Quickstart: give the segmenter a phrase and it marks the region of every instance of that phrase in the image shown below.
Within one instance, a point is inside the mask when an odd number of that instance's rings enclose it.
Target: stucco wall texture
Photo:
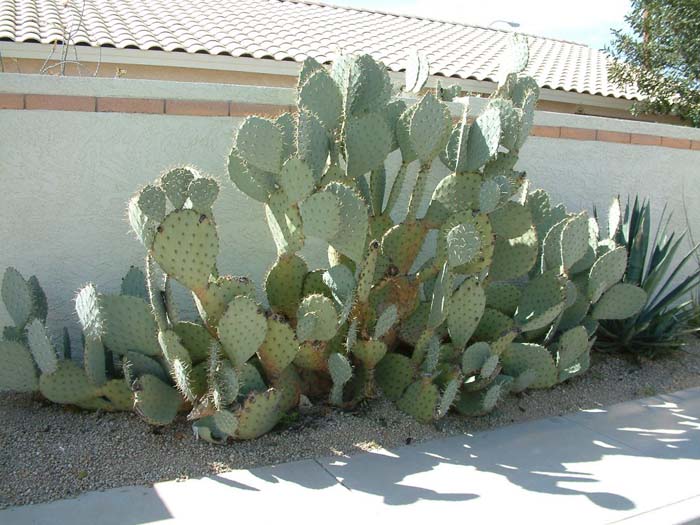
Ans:
[[[56,333],[65,324],[77,335],[77,323],[73,308],[73,295],[84,283],[93,282],[103,292],[116,292],[129,265],[143,265],[145,250],[131,233],[125,214],[125,203],[134,192],[171,166],[189,164],[220,180],[222,190],[214,210],[221,238],[220,272],[252,277],[260,287],[267,269],[274,262],[275,249],[264,219],[263,207],[237,191],[227,178],[226,157],[241,119],[106,113],[0,110],[0,176],[3,190],[0,196],[0,270],[13,265],[26,276],[36,274],[46,290],[50,305],[49,327]],[[685,229],[682,201],[685,197],[691,222],[700,237],[700,187],[697,182],[700,171],[700,151],[608,143],[531,137],[521,154],[520,169],[526,170],[533,186],[544,188],[574,211],[596,205],[605,210],[614,194],[651,196],[657,213],[666,201],[674,211],[675,229]],[[304,253],[313,268],[324,264],[325,247],[313,242]],[[431,189],[446,172],[441,166],[433,168]],[[4,306],[0,305],[0,326],[11,323]],[[395,174],[397,156],[388,171]],[[405,210],[406,194],[397,209]]]

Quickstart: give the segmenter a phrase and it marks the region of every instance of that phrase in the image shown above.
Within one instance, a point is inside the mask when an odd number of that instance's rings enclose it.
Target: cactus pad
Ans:
[[[413,381],[416,370],[408,357],[397,353],[388,353],[378,364],[375,371],[375,378],[386,397],[395,401],[399,399],[407,388]]]
[[[500,113],[496,107],[491,106],[482,112],[470,127],[467,145],[465,171],[473,172],[479,169],[495,156],[498,150],[501,133],[501,124]]]
[[[343,387],[352,378],[352,367],[346,357],[338,353],[333,353],[329,356],[328,363],[328,369],[333,382],[333,386],[330,395],[330,403],[337,405],[341,405],[343,401]]]
[[[473,337],[477,340],[481,340],[492,341],[498,338],[506,332],[511,330],[514,325],[513,319],[492,308],[485,308],[484,313],[478,325]]]
[[[301,257],[295,254],[286,254],[279,257],[266,276],[265,285],[265,292],[272,310],[282,314],[291,319],[295,319],[298,305],[302,297],[304,280],[308,271],[306,263]]]
[[[338,126],[342,111],[342,97],[338,87],[325,69],[321,67],[310,74],[306,80],[300,85],[298,99],[298,106],[314,113],[327,131],[331,132]]]
[[[369,222],[367,208],[361,197],[354,192],[350,187],[339,183],[332,183],[327,186],[325,191],[329,191],[340,200],[340,209],[341,227],[339,233],[328,242],[337,250],[357,263],[363,259]]]
[[[267,332],[263,343],[258,350],[258,355],[261,361],[263,367],[268,377],[278,377],[286,367],[292,363],[297,352],[299,345],[293,329],[286,323],[281,320],[272,317],[267,319]]]
[[[596,303],[607,290],[616,283],[620,281],[624,275],[627,264],[627,253],[625,247],[619,247],[605,253],[594,263],[590,270],[587,294],[592,303]]]
[[[489,343],[483,342],[477,342],[466,348],[462,355],[461,364],[462,373],[466,376],[470,376],[480,371],[486,362],[492,355]]]
[[[189,185],[188,190],[189,198],[193,209],[201,213],[210,214],[213,205],[219,193],[219,186],[215,180],[207,177],[200,177],[194,179]]]
[[[436,385],[432,383],[429,379],[423,379],[410,384],[397,403],[397,407],[411,416],[421,423],[428,423],[434,419],[439,401],[441,396]]]
[[[459,388],[462,382],[461,377],[457,377],[450,380],[444,388],[436,413],[437,418],[441,418],[446,415],[453,404],[459,392]]]
[[[235,436],[238,439],[254,439],[270,431],[278,422],[282,415],[280,408],[281,392],[275,389],[270,389],[264,392],[249,395],[244,402],[242,406],[236,413],[238,421],[238,427]]]
[[[493,410],[503,394],[503,389],[501,384],[494,382],[485,389],[476,391],[462,391],[455,405],[455,407],[460,414],[467,416],[474,416],[483,415]]]
[[[381,245],[382,254],[390,259],[392,264],[398,268],[399,273],[404,274],[409,272],[424,243],[425,238],[428,231],[424,224],[417,222],[409,222],[395,225],[385,233],[382,238]]]
[[[586,329],[582,326],[578,326],[565,332],[560,337],[556,349],[558,353],[558,357],[557,366],[560,371],[569,368],[576,363],[581,355],[588,350],[589,341]]]
[[[513,239],[521,236],[528,232],[532,226],[532,216],[529,208],[513,201],[508,201],[501,207],[493,211],[489,216],[494,234],[507,239]]]
[[[539,275],[527,283],[523,291],[514,319],[521,327],[525,331],[537,330],[550,324],[563,310],[566,303],[565,287],[554,269]]]
[[[630,284],[622,283],[618,283],[607,290],[593,308],[592,315],[593,319],[625,319],[633,316],[643,308],[647,300],[647,293],[641,288]]]
[[[483,289],[476,280],[467,278],[453,294],[451,301],[447,322],[449,334],[454,345],[459,348],[463,348],[471,337],[479,324],[483,314],[486,303],[486,297]]]
[[[215,225],[209,217],[194,210],[177,210],[169,214],[161,224],[153,241],[152,254],[165,273],[170,275],[186,287],[194,291],[201,290],[206,287],[210,275],[214,272],[219,248],[219,242]]]
[[[29,325],[27,329],[27,340],[34,360],[43,374],[50,374],[56,370],[58,359],[56,352],[47,334],[44,324],[38,319],[34,319]]]
[[[235,367],[239,368],[253,356],[264,341],[267,329],[267,323],[264,315],[260,312],[257,304],[250,298],[243,296],[238,296],[232,300],[218,324],[218,335],[224,351]]]
[[[157,340],[157,329],[155,320],[147,303],[139,298],[130,296],[100,295],[98,301],[100,309],[104,316],[104,332],[101,337],[108,349],[118,354],[123,354],[130,350],[137,351],[147,355],[158,355],[160,350]]]
[[[188,350],[190,358],[193,364],[197,364],[206,360],[209,354],[209,350],[214,339],[207,329],[203,325],[190,322],[182,321],[175,324],[173,328],[183,346]]]
[[[210,279],[205,291],[198,294],[194,299],[201,317],[210,326],[216,326],[228,305],[236,296],[246,296],[251,298],[255,298],[255,287],[253,282],[246,277],[226,276],[221,276],[215,279]]]
[[[32,311],[32,294],[28,283],[15,268],[10,267],[5,270],[2,281],[1,293],[2,299],[10,316],[17,327],[21,329],[29,322]]]
[[[374,330],[374,338],[379,339],[388,333],[394,326],[398,320],[398,310],[396,306],[392,304],[382,311],[377,320]]]
[[[291,158],[284,163],[278,178],[280,187],[285,194],[290,205],[298,202],[310,195],[314,187],[314,178],[311,170],[304,161],[296,158]]]
[[[412,114],[409,126],[409,133],[412,149],[417,155],[422,164],[426,164],[430,162],[445,148],[452,129],[450,112],[446,105],[438,100],[430,91],[421,98]]]
[[[337,331],[337,324],[338,320],[336,311],[331,300],[324,296],[319,294],[314,294],[304,298],[299,306],[297,313],[297,336],[300,341],[327,341],[334,337]]]
[[[42,374],[39,380],[39,389],[44,396],[52,402],[65,404],[74,404],[88,400],[96,395],[96,389],[90,382],[84,370],[72,361],[64,360],[59,361],[55,371],[48,374]]]
[[[248,163],[261,170],[274,173],[279,173],[282,164],[283,146],[282,130],[270,120],[255,116],[248,116],[239,128],[235,141],[235,146],[242,158]]]
[[[373,340],[358,340],[351,349],[352,353],[360,360],[366,369],[374,369],[387,353],[387,348],[384,342]]]
[[[479,199],[482,180],[481,176],[476,173],[458,173],[449,175],[441,180],[438,184],[433,193],[426,217],[430,222],[440,223],[445,220],[451,215],[468,210],[477,209],[479,206]]]
[[[337,235],[341,227],[340,206],[340,201],[338,197],[332,193],[328,192],[319,192],[312,195],[300,204],[300,210],[305,234],[310,237],[314,237],[329,241]]]
[[[104,347],[101,340],[90,337],[85,338],[83,357],[83,362],[85,373],[92,384],[99,387],[103,386],[107,382],[106,363],[106,356]]]
[[[489,270],[489,276],[494,281],[508,280],[517,278],[526,274],[533,266],[537,260],[538,248],[537,236],[534,228],[519,237],[511,239],[505,239],[501,237],[496,237],[491,266]]]
[[[114,379],[107,382],[97,390],[96,395],[107,398],[113,410],[126,411],[133,409],[134,401],[134,397],[133,393],[123,379]]]
[[[39,385],[37,371],[29,349],[25,346],[15,341],[0,340],[0,359],[2,362],[0,369],[0,391],[29,392],[36,391]]]
[[[521,290],[513,284],[502,282],[490,284],[485,290],[486,300],[486,306],[493,308],[508,316],[513,316],[516,310],[521,297]]]
[[[125,366],[129,368],[131,375],[136,378],[145,375],[153,375],[164,381],[168,381],[168,375],[159,362],[155,358],[147,356],[138,352],[128,352],[123,356],[126,362]]]
[[[369,113],[358,116],[353,116],[346,120],[344,141],[347,158],[347,177],[355,178],[359,177],[370,171],[383,165],[384,161],[391,150],[392,142],[391,131],[386,121],[380,113]]]
[[[238,189],[249,197],[260,202],[267,202],[270,194],[274,189],[274,184],[272,175],[247,164],[234,148],[229,156],[227,167],[229,176],[231,180]]]
[[[504,373],[513,377],[517,377],[527,370],[532,370],[536,375],[536,379],[529,385],[533,388],[548,388],[557,383],[557,369],[551,354],[547,349],[542,346],[536,344],[520,343],[512,343],[503,353],[501,357]]]
[[[151,375],[144,375],[139,378],[134,386],[134,409],[146,422],[152,425],[166,425],[173,421],[182,402],[179,394],[177,390],[171,387],[156,377]]]

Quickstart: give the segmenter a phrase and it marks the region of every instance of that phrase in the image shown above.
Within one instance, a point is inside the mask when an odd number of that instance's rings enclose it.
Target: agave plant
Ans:
[[[609,237],[619,246],[624,246],[628,254],[627,268],[623,282],[640,286],[647,292],[648,298],[645,305],[638,314],[625,320],[606,320],[601,322],[596,345],[599,350],[632,352],[652,357],[666,351],[678,349],[686,343],[688,334],[700,331],[691,322],[696,315],[692,295],[700,283],[700,266],[693,268],[694,258],[698,250],[698,245],[694,245],[688,252],[680,256],[688,231],[678,234],[669,229],[672,214],[665,205],[652,238],[651,206],[648,199],[641,201],[636,196],[632,205],[628,196],[623,215],[621,209],[619,198],[614,200],[609,213]]]

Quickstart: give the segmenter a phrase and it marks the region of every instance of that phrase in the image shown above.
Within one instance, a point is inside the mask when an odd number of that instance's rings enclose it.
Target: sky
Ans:
[[[597,49],[601,49],[612,40],[611,28],[621,28],[625,27],[624,18],[630,7],[629,0],[588,0],[582,1],[560,0],[417,0],[325,0],[332,4],[402,13],[487,26],[495,20],[503,20],[520,23],[519,32],[562,39],[586,44]],[[507,24],[499,23],[493,27],[508,29]]]

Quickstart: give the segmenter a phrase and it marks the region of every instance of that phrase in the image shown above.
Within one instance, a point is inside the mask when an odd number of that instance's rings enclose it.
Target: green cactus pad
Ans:
[[[297,308],[302,298],[304,280],[308,272],[307,264],[301,257],[295,254],[286,254],[279,257],[268,273],[265,280],[265,292],[272,310],[285,316],[289,319],[296,319]]]
[[[221,276],[214,280],[210,280],[204,292],[195,296],[195,301],[200,315],[207,325],[212,326],[216,326],[228,305],[236,296],[246,296],[253,299],[256,293],[254,284],[248,277],[225,276]]]
[[[331,298],[333,297],[331,290],[324,282],[324,275],[327,271],[323,269],[318,269],[307,273],[304,279],[302,292],[302,296],[305,296],[315,294],[321,294]]]
[[[610,319],[619,320],[631,317],[640,311],[644,306],[647,300],[647,293],[641,288],[630,284],[620,283],[613,286],[604,293],[600,299],[594,306],[592,312],[593,319]]]
[[[236,368],[240,367],[254,355],[265,339],[267,328],[267,324],[264,314],[260,312],[258,305],[251,299],[245,296],[237,296],[230,302],[224,314],[219,321],[217,330],[224,352]]]
[[[139,378],[134,386],[134,411],[148,423],[152,425],[166,425],[172,422],[176,416],[182,402],[180,395],[177,390],[171,387],[156,377],[151,375],[144,375]]]
[[[204,361],[192,367],[190,374],[190,389],[195,398],[201,398],[207,393],[208,387],[208,363]]]
[[[190,184],[195,177],[195,174],[189,168],[181,167],[172,170],[163,175],[160,180],[160,184],[172,205],[175,209],[179,209],[183,207],[188,197],[188,189]]]
[[[520,123],[522,111],[518,108],[515,108],[511,100],[497,98],[490,101],[488,106],[497,108],[499,112],[501,120],[501,145],[509,150],[515,149],[520,133]]]
[[[30,317],[30,319],[39,319],[42,323],[46,323],[48,312],[48,304],[46,295],[41,286],[36,276],[32,275],[27,281],[32,299],[32,307]]]
[[[375,325],[374,332],[374,338],[379,339],[388,333],[394,326],[398,320],[398,310],[396,305],[389,305],[379,316]]]
[[[421,423],[428,423],[433,420],[436,414],[437,407],[441,397],[437,386],[428,379],[423,379],[410,384],[402,396],[397,402],[397,407],[411,416]]]
[[[387,398],[394,401],[399,400],[407,387],[413,382],[416,371],[414,366],[409,358],[403,355],[396,353],[388,353],[378,364],[375,371],[375,378],[378,384]]]
[[[533,222],[531,213],[528,207],[512,201],[508,201],[501,207],[493,211],[489,216],[494,234],[505,239],[513,239],[521,236],[527,233],[532,227]]]
[[[627,264],[627,253],[625,247],[619,247],[605,253],[597,259],[590,270],[587,294],[592,303],[596,303],[606,291],[621,280],[626,270]]]
[[[492,106],[484,110],[476,119],[469,129],[465,167],[465,171],[473,172],[479,169],[495,156],[498,150],[501,133],[501,124],[500,113],[497,108]]]
[[[210,276],[215,271],[216,261],[219,249],[219,242],[215,226],[211,218],[194,210],[177,210],[169,214],[158,228],[151,250],[154,257],[164,272],[170,275],[186,287],[194,291],[201,291],[206,287]]]
[[[193,209],[202,213],[209,214],[214,203],[219,193],[219,184],[213,179],[205,177],[200,177],[193,180],[188,187],[188,195]]]
[[[215,407],[220,407],[229,405],[235,402],[241,391],[241,380],[238,374],[229,361],[224,360],[219,362],[214,366],[213,361],[210,361],[210,367],[215,366],[209,372],[209,385],[211,396]],[[263,383],[262,390],[266,389]]]
[[[561,233],[561,254],[563,267],[568,270],[583,258],[589,248],[589,233],[588,218],[586,212],[582,212],[567,221]]]
[[[313,58],[309,56],[303,60],[299,74],[298,81],[298,88],[300,88],[316,71],[324,69],[323,65]]]
[[[339,198],[335,195],[329,192],[322,191],[315,193],[305,200],[300,205],[300,210],[304,228],[305,235],[318,238],[329,241],[337,235],[341,227],[340,204]]]
[[[7,310],[11,318],[17,327],[21,329],[29,322],[32,311],[32,294],[28,283],[15,268],[9,267],[4,272],[1,289],[1,296]]]
[[[464,172],[466,152],[466,144],[468,137],[469,124],[468,123],[468,111],[464,111],[459,122],[453,127],[444,150],[440,155],[440,159],[451,172]]]
[[[276,377],[272,379],[272,386],[281,392],[279,410],[285,413],[298,407],[301,398],[302,388],[304,384],[294,365],[289,365]]]
[[[368,226],[368,210],[361,197],[346,185],[338,183],[331,183],[325,189],[340,199],[340,209],[341,227],[339,232],[329,243],[337,250],[357,263],[361,262],[364,255]]]
[[[521,289],[513,284],[504,282],[495,282],[485,288],[486,302],[486,306],[495,309],[508,316],[513,316],[516,310],[521,297]]]
[[[452,289],[454,277],[447,264],[444,264],[439,275],[436,279],[433,291],[427,327],[430,330],[435,330],[446,320],[449,312],[449,305],[452,293]]]
[[[539,275],[527,283],[523,291],[514,319],[517,324],[525,331],[537,330],[551,324],[564,309],[566,302],[565,286],[554,269]]]
[[[344,142],[347,159],[347,165],[346,169],[348,177],[354,178],[359,177],[370,171],[383,165],[384,161],[391,150],[392,142],[391,131],[383,116],[377,113],[369,113],[353,117],[346,120]]]
[[[450,380],[444,388],[437,410],[436,415],[437,418],[441,418],[446,415],[453,404],[459,392],[462,380],[459,376]]]
[[[330,402],[335,405],[341,405],[343,402],[343,387],[352,378],[352,366],[344,355],[337,353],[333,353],[329,356],[328,363],[328,368],[333,384],[330,394]]]
[[[214,339],[210,333],[203,325],[196,323],[184,321],[180,321],[173,326],[173,329],[179,338],[181,343],[188,351],[191,361],[195,365],[204,361],[207,359],[211,345]]]
[[[494,281],[503,281],[517,278],[527,274],[536,262],[538,249],[537,237],[534,228],[521,236],[511,239],[505,239],[497,236],[493,253],[493,260],[489,269],[489,277]]]
[[[375,61],[370,55],[363,54],[359,55],[343,55],[333,62],[331,75],[339,87],[344,99],[344,107],[346,115],[355,115],[368,112],[378,112],[386,106],[391,96],[391,82],[385,66]]]
[[[497,208],[500,203],[502,195],[502,189],[498,182],[494,179],[486,179],[482,184],[479,195],[479,209],[481,213],[491,213]]]
[[[118,354],[124,354],[130,350],[137,351],[147,355],[157,355],[161,352],[157,340],[157,326],[148,304],[140,298],[130,296],[112,295],[100,295],[98,302],[104,317],[104,332],[101,337],[108,349]]]
[[[480,246],[477,254],[472,257],[467,263],[454,267],[453,272],[460,274],[475,274],[480,272],[489,266],[493,255],[494,247],[494,238],[487,215],[479,214],[474,215],[470,212],[462,212],[454,215],[444,222],[438,236],[436,255],[436,261],[448,260],[450,249],[448,242],[448,236],[455,226],[464,225],[468,231],[473,230],[472,239],[478,238],[480,242]]]
[[[519,374],[517,377],[513,378],[513,381],[511,385],[511,392],[515,393],[519,393],[524,391],[531,386],[533,382],[537,379],[537,373],[532,369],[527,369]]]
[[[270,389],[264,392],[249,395],[244,402],[242,406],[236,413],[238,421],[238,426],[235,437],[242,440],[254,439],[270,431],[279,421],[283,413],[280,409],[281,396],[281,392],[275,389]]]
[[[145,276],[142,270],[135,266],[131,266],[128,272],[122,279],[120,289],[121,295],[127,295],[141,298],[146,301],[148,300],[148,294]]]
[[[3,363],[0,367],[0,391],[27,392],[34,392],[39,386],[37,370],[33,360],[29,349],[21,343],[14,341],[0,340],[0,359]]]
[[[104,320],[100,307],[99,296],[93,284],[86,284],[78,293],[75,299],[75,306],[78,317],[84,333],[88,337],[100,338],[105,329]]]
[[[299,306],[297,313],[297,336],[300,341],[327,341],[334,337],[337,331],[338,317],[333,302],[323,295],[315,294],[304,298]]]
[[[319,341],[307,341],[301,343],[293,363],[298,367],[305,370],[324,371],[327,369],[327,360],[332,350],[327,342]]]
[[[430,310],[430,304],[423,302],[411,314],[411,315],[399,324],[399,335],[403,341],[411,345],[415,345],[427,326],[427,323]]]
[[[560,337],[556,347],[558,354],[557,366],[560,371],[569,368],[576,363],[581,355],[588,350],[589,341],[586,329],[582,326],[578,326],[563,333]]]
[[[448,331],[453,344],[459,348],[464,348],[476,329],[480,322],[483,314],[486,303],[486,297],[483,289],[474,278],[467,278],[452,295],[450,307],[447,321]]]
[[[383,359],[387,352],[387,348],[384,342],[373,340],[358,340],[351,349],[352,353],[361,361],[365,368],[370,370],[375,368],[379,362]]]
[[[192,424],[192,429],[196,440],[201,439],[209,443],[217,445],[221,445],[226,443],[229,436],[220,429],[218,427],[214,421],[213,415],[208,415],[195,420]]]
[[[340,306],[352,301],[355,292],[356,284],[357,284],[352,271],[345,264],[336,264],[322,274],[322,280],[325,286],[331,291],[331,295]]]
[[[261,170],[274,173],[279,173],[282,164],[283,148],[282,131],[273,121],[256,116],[248,116],[239,128],[235,141],[235,146],[241,157],[248,163]]]
[[[456,267],[470,262],[481,253],[481,240],[479,233],[474,225],[470,223],[462,223],[455,226],[447,232],[446,237],[448,262],[451,267]]]
[[[410,222],[397,224],[387,231],[382,238],[381,245],[382,254],[388,258],[392,264],[398,268],[399,273],[404,274],[409,272],[424,243],[428,230],[423,223],[417,222]]]
[[[58,363],[58,357],[54,348],[49,338],[44,325],[39,319],[35,319],[27,326],[27,341],[34,360],[43,374],[49,374],[55,371]]]
[[[170,374],[176,386],[181,393],[187,400],[192,401],[194,397],[190,389],[189,382],[189,376],[191,368],[191,360],[188,351],[181,343],[176,333],[171,330],[159,332],[158,338],[164,357],[169,368]]]
[[[590,304],[586,296],[579,289],[574,303],[563,311],[562,315],[559,321],[559,330],[565,331],[574,327],[581,323],[583,319],[587,314],[590,308]]]
[[[288,324],[281,320],[273,317],[267,319],[267,333],[264,342],[257,352],[267,377],[278,377],[286,367],[292,363],[298,351],[299,344],[296,338],[294,331]]]
[[[127,352],[123,358],[126,362],[125,367],[129,368],[129,374],[135,378],[145,375],[153,375],[164,381],[168,381],[168,375],[159,361],[138,352]]]
[[[513,328],[514,324],[514,320],[495,309],[489,308],[485,308],[484,313],[473,336],[474,339],[482,341],[492,341],[498,338],[503,334]]]
[[[501,384],[496,383],[492,383],[489,387],[482,390],[474,391],[462,391],[454,406],[459,413],[465,416],[476,416],[483,415],[493,410],[503,394],[503,389]]]
[[[551,354],[547,349],[542,346],[536,344],[520,343],[512,343],[502,354],[501,359],[504,373],[513,377],[517,377],[527,370],[532,370],[536,375],[536,379],[529,385],[533,388],[548,388],[557,383],[557,369]]]
[[[151,221],[155,222],[159,222],[165,217],[166,209],[166,192],[160,187],[148,185],[137,193],[137,204],[142,213]]]
[[[430,162],[445,148],[452,129],[451,117],[448,107],[437,99],[431,91],[421,98],[412,114],[409,127],[409,134],[411,142],[411,148],[417,155],[422,164],[426,164]]]
[[[39,391],[48,399],[56,403],[67,404],[75,404],[89,399],[96,396],[96,389],[90,382],[84,370],[74,362],[66,360],[59,361],[55,371],[48,374],[42,374],[39,380]]]
[[[311,169],[317,182],[320,180],[326,167],[326,163],[329,152],[329,140],[327,132],[316,116],[308,110],[301,109],[297,116],[297,133],[296,137],[297,155],[306,162]]]
[[[441,223],[453,214],[478,208],[482,177],[476,173],[457,173],[446,176],[439,182],[432,195],[429,207],[426,215],[426,219],[437,224]]]
[[[267,202],[270,194],[274,191],[274,179],[273,175],[248,165],[241,157],[234,147],[228,159],[227,169],[231,180],[238,189],[254,200],[261,202]]]
[[[127,206],[127,214],[129,223],[133,231],[142,244],[149,247],[152,243],[158,223],[148,218],[139,207],[138,198],[138,194],[129,200]]]
[[[290,205],[298,202],[310,195],[314,187],[314,178],[311,170],[304,161],[296,158],[291,158],[284,163],[278,179],[280,187],[286,195]]]
[[[303,108],[315,114],[321,123],[328,132],[332,132],[339,124],[342,112],[342,97],[338,87],[325,69],[321,68],[316,70],[300,85],[298,97],[298,107]]]
[[[466,376],[470,376],[475,374],[480,371],[487,361],[492,355],[490,345],[485,342],[481,341],[473,344],[466,348],[462,354],[461,363],[461,367],[462,373]]]
[[[212,419],[217,428],[223,433],[229,436],[234,436],[238,427],[238,420],[233,412],[225,410],[219,410],[213,414]]]
[[[580,355],[578,360],[572,364],[569,368],[563,369],[559,371],[558,382],[563,382],[571,378],[582,374],[588,370],[590,366],[590,343],[589,347]]]
[[[107,382],[106,363],[106,356],[104,347],[101,340],[90,337],[86,337],[84,346],[83,359],[84,370],[88,378],[92,384],[98,387],[102,387]]]
[[[113,410],[124,411],[132,410],[134,405],[134,396],[126,382],[122,379],[114,379],[105,383],[96,391],[96,395],[107,398]]]

